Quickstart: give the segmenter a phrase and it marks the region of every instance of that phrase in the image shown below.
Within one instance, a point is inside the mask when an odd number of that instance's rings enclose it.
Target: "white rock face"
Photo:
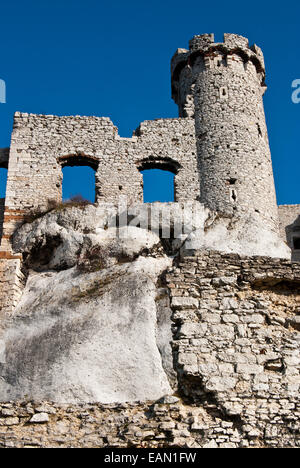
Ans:
[[[131,226],[123,227],[119,229],[106,226],[113,214],[105,211],[105,207],[88,206],[83,209],[73,207],[58,212],[54,211],[31,223],[26,224],[17,231],[14,237],[14,248],[16,252],[31,254],[31,267],[41,269],[45,266],[49,269],[57,270],[71,268],[78,263],[79,254],[94,249],[102,249],[107,259],[107,266],[117,263],[115,259],[123,255],[129,260],[133,260],[145,249],[151,249],[156,245],[160,245],[160,239],[157,234],[146,230]],[[36,251],[37,255],[32,255]]]
[[[276,234],[262,224],[259,216],[252,215],[247,219],[231,219],[217,216],[198,204],[198,219],[194,219],[192,210],[187,211],[188,232],[168,243],[174,249],[170,256],[166,255],[158,234],[139,227],[125,226],[118,230],[108,225],[108,220],[114,213],[107,212],[104,207],[70,208],[52,212],[20,228],[14,236],[14,250],[23,253],[28,276],[22,298],[13,315],[4,325],[4,333],[0,338],[0,401],[28,398],[36,400],[50,400],[61,403],[70,402],[99,402],[103,403],[154,400],[171,393],[176,386],[176,374],[173,370],[171,313],[167,291],[158,282],[159,276],[172,265],[172,255],[180,247],[183,254],[196,250],[213,250],[244,255],[261,255],[290,258],[290,250]],[[198,307],[198,299],[191,297],[177,297],[172,305]],[[181,208],[177,204],[171,222],[174,230],[181,217]],[[156,205],[155,217],[159,220],[160,206]],[[166,220],[161,219],[160,230],[165,227]]]
[[[192,232],[188,237],[183,247],[182,252],[193,250],[213,250],[228,253],[234,253],[249,256],[263,256],[291,259],[291,251],[287,244],[283,241],[277,232],[273,231],[269,227],[264,224],[259,215],[252,214],[247,218],[241,218],[237,219],[233,222],[231,218],[217,217],[208,222],[201,228]]]
[[[169,259],[144,259],[131,264],[113,267],[105,271],[79,275],[75,268],[59,272],[31,273],[21,301],[17,309],[12,323],[3,337],[5,344],[5,363],[1,364],[0,393],[0,400],[5,401],[28,397],[37,400],[48,400],[61,403],[70,402],[100,402],[105,403],[144,400],[154,400],[172,392],[163,364],[156,340],[157,329],[155,276],[169,265]]]
[[[156,284],[160,274],[171,266],[172,260],[164,255],[158,235],[132,226],[117,236],[113,228],[99,230],[99,222],[105,214],[95,207],[87,207],[83,209],[73,208],[48,214],[30,224],[22,226],[16,234],[14,241],[15,250],[24,253],[29,274],[22,298],[13,315],[5,325],[5,331],[1,338],[0,387],[0,401],[20,399],[48,400],[61,403],[72,402],[99,402],[103,403],[154,400],[172,392],[168,377],[172,376],[172,352],[170,344],[171,325],[170,308],[164,306],[163,313],[157,307],[158,288]]]

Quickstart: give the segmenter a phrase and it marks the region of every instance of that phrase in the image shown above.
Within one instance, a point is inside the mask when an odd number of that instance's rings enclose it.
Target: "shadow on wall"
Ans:
[[[288,245],[291,247],[292,251],[292,261],[296,261],[299,262],[300,260],[300,215],[299,215],[294,222],[286,227],[286,236]]]
[[[1,241],[3,230],[4,215],[5,201],[6,188],[7,178],[7,172],[8,172],[6,167],[0,167],[0,243],[2,242]]]

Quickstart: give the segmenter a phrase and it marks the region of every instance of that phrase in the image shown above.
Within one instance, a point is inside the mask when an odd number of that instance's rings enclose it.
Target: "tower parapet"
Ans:
[[[214,34],[195,35],[189,42],[189,50],[180,48],[174,53],[171,62],[172,97],[179,107],[180,116],[186,117],[182,103],[187,97],[186,93],[190,90],[188,89],[184,90],[181,85],[179,78],[182,71],[186,67],[191,71],[195,62],[202,63],[203,70],[216,68],[220,71],[223,66],[242,70],[241,64],[243,64],[244,71],[255,70],[262,87],[262,93],[266,91],[265,80],[265,64],[262,49],[255,44],[249,47],[249,42],[247,38],[239,35],[224,33],[224,42],[214,42]],[[204,60],[198,60],[200,56]],[[194,77],[190,77],[192,82]]]
[[[262,97],[266,89],[265,82],[265,68],[263,54],[260,48],[256,45],[249,47],[248,39],[234,34],[225,34],[223,43],[214,42],[214,34],[205,34],[191,38],[188,49],[178,49],[173,58],[171,66],[172,76],[172,97],[178,105],[180,117],[194,117],[195,123],[200,181],[200,200],[210,209],[224,213],[242,215],[251,212],[258,213],[265,223],[277,229],[278,223],[278,213],[269,144]]]

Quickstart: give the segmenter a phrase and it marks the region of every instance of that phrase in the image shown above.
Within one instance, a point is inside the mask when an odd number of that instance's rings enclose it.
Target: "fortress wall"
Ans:
[[[300,354],[299,350],[300,334],[300,266],[296,263],[292,264],[287,261],[262,257],[242,257],[232,254],[226,256],[213,251],[194,257],[186,257],[178,264],[176,272],[167,275],[167,283],[170,289],[173,318],[177,326],[173,344],[182,392],[201,404],[203,400],[217,405],[221,413],[237,423],[236,428],[244,432],[244,439],[255,440],[257,445],[268,443],[281,446],[299,445],[299,418]]]
[[[2,320],[8,317],[19,301],[23,290],[25,278],[21,270],[22,262],[22,257],[19,255],[13,255],[8,252],[0,251],[0,329],[3,324]]]
[[[62,169],[64,165],[89,165],[96,169],[96,202],[118,203],[120,195],[126,196],[129,204],[143,201],[143,178],[140,170],[151,168],[158,168],[170,170],[175,173],[176,201],[198,200],[200,187],[194,130],[194,121],[187,119],[163,119],[143,122],[132,138],[121,138],[112,122],[107,118],[71,116],[64,117],[24,114],[16,113],[10,148],[4,218],[0,252],[4,255],[2,262],[2,285],[0,295],[6,295],[5,304],[5,311],[10,314],[10,306],[16,303],[20,295],[19,273],[20,265],[13,262],[5,265],[7,256],[14,258],[10,240],[15,230],[26,214],[37,209],[41,211],[46,210],[50,201],[62,202]],[[0,163],[7,164],[9,151],[5,150],[0,153]],[[8,284],[14,284],[13,288],[7,288]]]
[[[294,224],[300,216],[300,205],[295,204],[293,205],[279,205],[278,207],[279,213],[280,227],[280,231],[282,236],[286,241],[286,228],[289,226]],[[300,225],[300,221],[299,219],[299,223]]]
[[[116,201],[120,195],[126,195],[132,201],[142,201],[142,176],[139,171],[148,158],[154,167],[173,168],[178,172],[176,179],[177,200],[181,201],[185,199],[196,199],[199,195],[199,182],[193,121],[184,119],[163,119],[152,122],[144,122],[133,138],[122,138],[118,136],[117,130],[108,118],[86,117],[63,117],[16,114],[10,156],[7,190],[7,206],[11,209],[27,210],[37,206],[46,206],[49,199],[60,201],[62,194],[62,166],[66,164],[91,165],[98,168],[96,176],[97,201]]]
[[[195,200],[199,199],[200,185],[195,142],[194,123],[193,119],[160,119],[155,121],[146,121],[141,124],[132,138],[122,138],[117,136],[111,147],[107,148],[105,157],[100,157],[98,173],[99,201],[116,201],[120,195],[126,195],[131,202],[143,202],[142,176],[139,171],[145,169],[155,168],[166,169],[175,173],[175,189],[176,201]]]
[[[196,256],[182,258],[162,279],[162,284],[169,289],[172,311],[174,365],[178,380],[177,396],[167,396],[156,402],[121,404],[58,405],[47,402],[20,402],[0,404],[0,446],[13,447],[163,447],[276,448],[300,447],[300,417],[299,390],[300,381],[299,326],[300,302],[300,266],[283,260],[260,257],[252,258],[214,252],[207,252]]]

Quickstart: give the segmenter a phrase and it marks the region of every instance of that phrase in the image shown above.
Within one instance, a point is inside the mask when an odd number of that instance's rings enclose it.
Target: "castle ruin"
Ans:
[[[61,403],[122,403],[129,418],[134,407],[139,410],[138,424],[142,424],[147,435],[128,434],[120,439],[115,428],[96,443],[107,447],[106,438],[113,437],[115,444],[133,443],[137,446],[174,446],[258,447],[299,446],[299,409],[300,219],[300,205],[277,205],[270,151],[262,98],[266,90],[263,52],[257,45],[250,47],[246,38],[232,34],[225,34],[223,43],[215,43],[212,33],[193,37],[187,49],[178,49],[171,61],[172,96],[179,109],[179,118],[142,122],[131,138],[122,138],[109,118],[94,117],[15,114],[10,148],[0,150],[0,167],[8,168],[6,197],[0,201],[0,308],[3,334],[12,326],[11,336],[20,337],[33,309],[39,321],[39,311],[48,309],[40,296],[52,290],[67,300],[59,285],[70,284],[71,308],[87,300],[80,277],[69,277],[87,252],[85,236],[91,228],[90,245],[96,234],[91,230],[92,218],[98,217],[105,202],[117,206],[121,195],[133,206],[143,205],[143,170],[156,168],[171,171],[175,177],[174,224],[178,208],[186,202],[195,202],[204,218],[181,242],[173,242],[170,257],[157,248],[159,240],[147,240],[148,254],[161,264],[155,273],[144,265],[142,249],[116,264],[109,264],[106,268],[119,268],[118,275],[136,275],[134,288],[156,298],[152,305],[140,304],[130,293],[130,282],[117,284],[121,291],[126,289],[131,309],[148,310],[170,311],[170,322],[164,324],[169,350],[166,345],[157,345],[163,361],[155,350],[155,379],[162,382],[152,389],[138,388],[134,391],[116,390],[116,396],[98,392],[101,380],[87,384],[84,390],[75,383],[73,392],[60,385],[53,362],[61,364],[61,356],[54,357],[46,333],[31,329],[28,338],[18,350],[11,343],[1,370],[0,401],[13,400],[11,432],[0,433],[0,441],[14,440],[13,431],[33,416],[35,405],[21,415],[22,401],[26,395],[34,399],[47,400],[55,415]],[[89,166],[96,170],[96,199],[93,207],[66,209],[58,214],[54,210],[47,212],[50,200],[58,205],[62,202],[62,169],[66,166]],[[169,394],[153,408],[153,419],[145,420],[146,402]],[[36,210],[45,211],[44,221],[26,222],[26,215]],[[55,431],[48,439],[36,429],[41,445],[57,446]],[[88,277],[83,285],[95,310],[95,285],[92,290]],[[183,415],[180,397],[189,401],[191,416]],[[101,286],[104,296],[111,293],[103,285],[120,279],[104,279],[102,266]],[[124,270],[125,266],[140,259],[143,270]],[[49,358],[51,375],[45,384],[37,375],[47,371]],[[31,363],[38,354],[39,366],[21,364],[21,353]],[[67,239],[66,233],[70,228],[81,234]],[[103,408],[104,413],[111,416],[118,406]],[[143,273],[150,282],[147,287],[139,283]],[[46,250],[47,254],[41,269],[37,263]],[[65,444],[85,445],[74,438]],[[37,344],[45,337],[45,352]],[[53,299],[57,311],[64,307]],[[59,391],[65,392],[63,402],[58,395]],[[55,341],[61,331],[57,323]],[[181,394],[179,398],[170,396],[175,391]],[[159,300],[152,291],[159,289]],[[144,402],[134,406],[136,398]],[[90,275],[100,274],[95,268]]]

